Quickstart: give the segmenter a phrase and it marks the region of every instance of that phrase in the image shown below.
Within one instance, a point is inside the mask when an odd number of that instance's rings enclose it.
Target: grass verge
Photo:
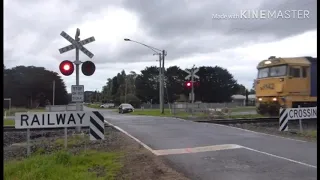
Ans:
[[[106,179],[111,180],[116,178],[123,166],[123,164],[121,160],[124,154],[123,152],[109,152],[90,149],[85,150],[83,149],[75,153],[68,152],[68,150],[62,149],[64,143],[64,139],[58,139],[54,141],[52,149],[56,149],[50,153],[42,148],[38,148],[33,155],[25,159],[5,161],[4,166],[4,179],[13,180],[25,180],[36,179],[43,180],[47,179],[54,180],[64,179],[73,180],[85,180],[94,179],[101,180]],[[80,144],[84,141],[89,141],[88,136],[77,135],[68,137],[68,148],[74,147]]]
[[[256,107],[254,106],[248,106],[244,107],[240,107],[230,108],[231,112],[242,112],[251,111],[255,111],[256,109]]]
[[[16,114],[14,113],[23,112],[29,112],[27,111],[32,112],[44,112],[47,110],[44,108],[37,108],[33,109],[23,108],[11,108],[10,111],[8,110],[3,109],[3,113],[5,113],[6,110],[6,116],[13,116]]]
[[[15,125],[15,121],[14,120],[4,119],[3,124],[5,126],[10,126]]]
[[[4,179],[21,180],[34,179],[41,180],[48,179],[52,180],[65,179],[71,180],[106,179],[114,179],[121,168],[122,164],[117,161],[121,156],[121,153],[100,152],[91,150],[90,151],[82,152],[76,155],[72,155],[72,154],[66,151],[60,151],[47,155],[34,155],[21,161],[9,161],[4,164]]]

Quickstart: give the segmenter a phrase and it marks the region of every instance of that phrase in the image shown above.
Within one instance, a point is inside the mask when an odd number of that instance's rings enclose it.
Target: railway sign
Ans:
[[[59,49],[60,54],[67,52],[76,48],[76,46],[72,44],[70,45]],[[95,39],[92,35],[92,37],[85,39],[79,42],[82,46],[95,41]]]
[[[71,45],[64,47],[60,49],[59,50],[60,54],[67,52],[75,48],[79,48],[79,50],[80,50],[89,57],[91,58],[95,55],[92,53],[83,46],[84,45],[92,42],[95,41],[95,38],[93,37],[88,38],[83,40],[79,42],[78,42],[66,33],[63,30],[60,35],[65,38],[65,39],[71,43]]]
[[[293,120],[312,119],[317,119],[317,107],[308,107],[306,108],[289,108],[283,109],[285,108],[280,108],[279,123],[279,130],[282,131],[288,131],[288,122],[289,120]]]
[[[188,75],[184,78],[187,80],[191,78],[193,76],[195,78],[200,79],[198,78],[200,77],[195,74],[199,71],[198,67],[197,69],[195,69],[192,71],[191,72],[187,70],[183,70],[189,74],[190,75]]]
[[[83,102],[84,100],[84,85],[72,85],[71,88],[72,98],[72,102]]]

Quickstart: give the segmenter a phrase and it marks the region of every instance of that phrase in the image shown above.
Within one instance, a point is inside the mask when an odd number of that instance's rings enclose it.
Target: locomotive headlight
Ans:
[[[277,98],[274,98],[271,100],[276,101],[277,101]]]
[[[262,98],[258,98],[258,101],[262,101]]]

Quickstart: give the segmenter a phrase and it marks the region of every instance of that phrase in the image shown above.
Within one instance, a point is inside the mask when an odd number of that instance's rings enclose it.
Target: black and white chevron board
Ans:
[[[289,120],[293,120],[312,119],[317,119],[317,107],[303,107],[301,108],[280,108],[279,115],[279,131],[288,131],[288,122]]]
[[[92,111],[92,115],[90,117],[89,132],[90,136],[90,140],[104,140],[104,132],[105,128],[104,123],[104,118],[102,114],[99,113],[101,112],[96,111]]]

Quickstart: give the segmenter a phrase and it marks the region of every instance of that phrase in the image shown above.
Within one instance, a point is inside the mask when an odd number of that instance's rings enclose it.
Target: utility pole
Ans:
[[[79,49],[76,45],[75,49],[76,55],[76,63],[75,61],[76,69],[76,86],[79,86],[79,66],[81,63],[79,60]],[[75,35],[75,41],[78,42],[80,41],[80,37],[79,39],[80,34],[80,30],[78,27]],[[80,102],[76,102],[76,111],[81,111]],[[80,133],[81,129],[81,127],[79,126],[76,127],[76,132],[79,133]]]
[[[53,94],[52,105],[56,104],[55,103],[55,79],[53,82]]]
[[[162,113],[162,58],[160,52],[159,55],[159,101],[160,109],[160,113]]]
[[[125,102],[123,103],[126,103],[127,95],[127,74],[125,77]]]
[[[161,113],[164,114],[164,81],[165,77],[164,73],[165,75],[165,70],[164,65],[166,53],[165,50],[162,50],[162,69],[161,67],[162,71],[162,77],[161,92],[161,96],[162,106]]]

